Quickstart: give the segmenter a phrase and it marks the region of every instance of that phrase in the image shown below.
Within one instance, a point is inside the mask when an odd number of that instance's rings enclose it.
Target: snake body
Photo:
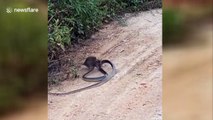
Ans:
[[[93,67],[92,67],[86,64],[88,59],[87,58],[83,65],[86,65],[84,66],[88,67],[89,71],[82,76],[83,80],[87,81],[88,82],[98,82],[91,85],[78,89],[72,91],[61,93],[49,93],[47,94],[54,95],[67,95],[72,94],[83,91],[89,89],[97,87],[102,85],[107,82],[116,74],[116,70],[115,66],[111,61],[107,60],[97,60],[96,57],[93,57],[94,60],[96,60],[96,63],[92,65],[95,66],[96,66],[101,73],[105,75],[98,77],[85,77],[95,68]],[[110,64],[111,68],[112,68],[112,72],[109,74],[105,71],[102,69],[102,65],[104,64],[106,63]]]

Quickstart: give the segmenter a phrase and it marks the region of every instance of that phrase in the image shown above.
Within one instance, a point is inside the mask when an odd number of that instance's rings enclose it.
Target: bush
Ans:
[[[93,32],[97,31],[105,19],[111,20],[118,14],[120,14],[126,11],[131,12],[150,9],[155,8],[159,8],[163,6],[161,0],[48,0],[48,11],[49,39],[48,44],[49,42],[48,51],[49,49],[48,57],[49,55],[49,60],[56,59],[61,52],[65,51],[66,46],[72,45],[70,43],[78,43],[78,39],[85,39],[89,37]]]

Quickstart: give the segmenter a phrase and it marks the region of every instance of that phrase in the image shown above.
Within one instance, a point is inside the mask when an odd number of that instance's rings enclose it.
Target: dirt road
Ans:
[[[75,56],[72,58],[81,63],[86,56],[93,55],[103,59],[109,59],[116,65],[118,72],[111,80],[102,86],[75,94],[64,96],[56,96],[48,95],[48,103],[49,115],[48,113],[49,120],[162,120],[162,111],[161,107],[162,97],[161,93],[162,91],[162,50],[162,13],[161,9],[152,10],[152,11],[142,12],[135,15],[129,14],[126,15],[126,26],[122,26],[117,22],[113,22],[103,27],[101,30],[91,37],[92,40],[88,40],[89,45],[78,49],[78,54],[74,53],[71,53],[67,56]],[[68,80],[63,82],[62,85],[53,88],[50,92],[62,92],[69,91],[72,89],[78,88],[88,84],[82,81],[80,77],[74,81]],[[83,71],[78,74],[82,75]]]

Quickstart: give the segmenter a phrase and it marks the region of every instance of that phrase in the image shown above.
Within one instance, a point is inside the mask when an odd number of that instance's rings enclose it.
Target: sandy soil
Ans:
[[[135,15],[130,14],[126,14],[126,26],[122,26],[117,22],[113,22],[105,26],[97,33],[91,37],[91,40],[88,40],[88,46],[83,47],[78,49],[78,54],[74,53],[71,53],[66,56],[72,56],[74,60],[80,63],[88,56],[93,55],[99,58],[112,60],[119,72],[107,83],[99,87],[91,89],[75,94],[64,96],[56,96],[48,95],[48,113],[49,120],[162,120],[162,83],[161,85],[162,77],[162,13],[161,9],[152,10],[152,11],[142,12]],[[51,92],[64,92],[87,85],[89,84],[83,81],[79,78],[75,80],[67,80],[57,87],[52,88]],[[79,71],[80,76],[85,72],[83,69]]]

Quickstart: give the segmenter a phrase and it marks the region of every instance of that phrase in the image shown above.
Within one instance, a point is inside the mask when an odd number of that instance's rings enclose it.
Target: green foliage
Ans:
[[[50,46],[51,45],[54,47],[54,45],[57,45],[64,50],[65,50],[65,45],[70,43],[70,33],[71,29],[70,29],[66,26],[61,26],[61,23],[60,25],[58,18],[53,25],[50,25],[51,28],[53,28],[53,30],[51,34],[49,33],[48,32]],[[56,49],[58,48],[56,47],[54,48]]]
[[[135,11],[152,9],[153,8],[159,8],[163,5],[162,4],[161,0],[49,0],[48,3],[48,17],[49,23],[48,21],[49,29],[49,42],[48,40],[49,46],[48,45],[49,53],[49,59],[52,59],[58,56],[57,52],[61,52],[66,46],[76,42],[79,39],[83,39],[87,38],[94,32],[98,30],[101,25],[102,25],[104,20],[108,19],[109,20],[113,19],[118,14],[120,14],[126,11],[134,12]]]

